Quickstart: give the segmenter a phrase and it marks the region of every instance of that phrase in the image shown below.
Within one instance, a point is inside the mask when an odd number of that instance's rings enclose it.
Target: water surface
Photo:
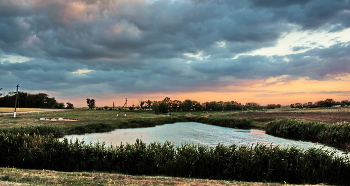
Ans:
[[[228,145],[236,144],[239,145],[254,145],[258,144],[271,145],[275,146],[278,145],[286,147],[289,146],[295,146],[299,148],[305,149],[313,147],[328,149],[334,149],[322,145],[309,142],[279,138],[266,134],[261,130],[251,129],[247,130],[222,127],[193,122],[177,122],[179,123],[160,125],[154,127],[146,128],[118,129],[110,132],[102,133],[97,133],[81,135],[67,135],[66,138],[74,140],[76,139],[83,140],[88,143],[104,142],[108,145],[118,145],[128,143],[135,143],[136,139],[140,139],[146,143],[157,142],[164,143],[165,141],[169,141],[176,145],[179,145],[187,143],[204,145],[213,147],[219,144]]]

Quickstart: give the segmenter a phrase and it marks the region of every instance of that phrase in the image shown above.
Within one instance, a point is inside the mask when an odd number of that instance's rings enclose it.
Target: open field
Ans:
[[[304,110],[298,111],[285,111],[271,112],[273,111],[265,112],[244,112],[232,114],[231,116],[238,117],[245,117],[258,119],[265,118],[292,118],[299,119],[307,121],[315,121],[329,123],[346,122],[350,122],[350,110],[348,109],[339,111],[337,110],[331,109],[333,110],[328,109],[330,110],[313,110],[307,111],[309,110],[302,111]]]
[[[350,108],[342,108],[338,109],[311,109],[307,110],[285,109],[273,109],[269,110],[252,112],[253,111],[226,111],[222,112],[218,111],[200,112],[202,111],[194,112],[172,112],[171,116],[200,116],[204,117],[217,116],[227,116],[255,118],[292,118],[310,121],[316,121],[329,123],[344,122],[350,122]],[[42,118],[68,118],[81,122],[119,120],[134,118],[150,118],[167,117],[170,115],[162,115],[164,114],[155,115],[153,111],[149,110],[143,111],[123,111],[121,112],[116,110],[110,111],[102,111],[82,109],[83,108],[72,110],[54,109],[20,108],[17,112],[17,121],[29,124],[31,123],[37,126],[38,122],[32,120],[34,117],[35,119]],[[0,107],[0,117],[6,113],[7,116],[3,117],[2,119],[9,123],[13,118],[13,114],[14,108],[8,108]],[[125,112],[128,117],[123,117]],[[56,113],[56,111],[64,111],[62,112]],[[119,113],[119,117],[115,116]]]
[[[41,111],[45,111],[60,110],[58,109],[48,109],[32,108],[17,108],[16,112],[28,112],[37,111],[35,112]],[[4,107],[0,107],[0,113],[12,113],[14,112],[14,108]]]

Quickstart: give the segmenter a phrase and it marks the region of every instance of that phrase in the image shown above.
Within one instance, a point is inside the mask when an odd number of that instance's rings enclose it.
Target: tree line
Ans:
[[[261,106],[260,104],[253,102],[249,102],[245,104],[238,103],[237,101],[226,101],[228,102],[220,101],[214,101],[201,103],[197,101],[193,100],[187,99],[183,101],[177,100],[171,100],[168,96],[162,100],[158,101],[154,101],[148,100],[147,101],[139,100],[139,105],[137,106],[133,105],[128,108],[129,110],[133,110],[138,107],[141,110],[153,110],[157,114],[164,113],[168,113],[182,111],[228,111],[251,110],[256,110],[271,109],[280,108],[283,106],[280,104],[269,104],[265,106]],[[335,101],[332,99],[327,99],[314,103],[310,102],[302,104],[300,103],[291,104],[290,107],[293,108],[321,108],[337,106],[350,106],[350,101],[346,100],[339,102]],[[95,100],[87,98],[87,104],[90,109],[109,110],[113,109],[107,106],[101,108],[95,107]]]
[[[166,98],[160,101],[153,101],[153,102],[149,100],[144,102],[145,103],[140,103],[140,107],[142,109],[146,108],[151,109],[157,113],[166,113],[174,111],[223,111],[246,110],[262,110],[264,107],[258,104],[259,103],[251,102],[247,103],[244,105],[235,101],[229,101],[225,102],[221,101],[214,101],[202,103],[199,102],[194,100],[187,99],[183,101],[176,100],[172,100],[168,97],[166,97]],[[276,107],[280,107],[282,105],[277,104]],[[145,105],[143,108],[141,105]]]
[[[50,97],[45,93],[31,94],[26,92],[20,91],[22,92],[18,92],[18,98],[16,107],[21,108],[47,108],[62,109],[66,108],[67,109],[74,109],[74,105],[68,101],[65,106],[65,104],[57,101],[54,97]],[[0,107],[15,107],[16,92],[9,92],[8,94],[2,97],[0,97]]]
[[[252,110],[256,110],[271,109],[280,108],[283,106],[280,104],[269,104],[266,106],[261,106],[260,104],[253,102],[249,102],[245,104],[242,104],[235,101],[229,101],[225,102],[221,101],[216,101],[201,103],[197,101],[186,99],[185,101],[173,100],[167,97],[160,101],[140,101],[140,109],[151,109],[155,111],[155,113],[166,113],[174,111],[219,111]],[[291,108],[322,108],[338,106],[350,106],[350,101],[346,100],[339,102],[332,99],[328,99],[320,101],[315,103],[309,102],[305,104],[295,103],[297,104],[291,104]]]
[[[350,106],[350,101],[348,100],[339,101],[335,101],[332,99],[328,99],[330,98],[323,100],[315,102],[316,103],[311,102],[303,103],[294,103],[290,105],[292,109],[293,108],[315,108],[336,107],[334,106],[339,107]]]

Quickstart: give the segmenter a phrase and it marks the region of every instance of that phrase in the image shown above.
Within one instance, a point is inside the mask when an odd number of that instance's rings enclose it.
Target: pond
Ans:
[[[134,144],[137,139],[141,139],[144,143],[157,142],[163,143],[166,141],[171,141],[174,145],[189,144],[197,144],[214,147],[219,144],[228,145],[236,144],[239,145],[252,145],[261,144],[274,146],[279,145],[284,147],[293,146],[303,149],[311,148],[312,147],[328,149],[332,150],[333,148],[311,142],[299,141],[275,137],[267,134],[261,130],[251,129],[247,130],[239,129],[235,129],[222,127],[194,122],[177,122],[179,123],[160,125],[154,127],[146,128],[118,129],[110,132],[102,133],[96,133],[81,135],[68,135],[64,138],[75,140],[76,139],[89,143],[104,142],[108,145],[117,145],[129,143]]]

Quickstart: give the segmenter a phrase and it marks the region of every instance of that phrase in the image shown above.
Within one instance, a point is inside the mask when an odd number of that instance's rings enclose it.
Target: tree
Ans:
[[[245,107],[247,108],[245,109],[252,110],[261,110],[262,108],[263,107],[258,104],[253,102],[249,102],[251,103],[246,103]]]
[[[318,106],[316,107],[326,107],[327,105],[325,101],[319,101],[314,104]]]
[[[56,109],[64,109],[64,103],[56,103],[55,106]]]
[[[19,107],[26,108],[57,108],[57,102],[54,97],[50,98],[46,93],[31,94],[24,92],[19,91],[21,92],[18,92],[18,97]],[[6,96],[0,97],[0,106],[5,107],[12,107],[15,102],[16,96],[16,92],[9,92]]]
[[[151,109],[152,105],[153,102],[149,100],[146,102],[148,109]]]
[[[74,105],[72,103],[68,102],[67,101],[66,106],[67,104],[66,109],[74,109]]]
[[[326,103],[326,107],[331,107],[335,104],[332,103],[336,102],[332,99],[326,99],[325,102]]]
[[[279,104],[269,104],[265,107],[268,109],[282,108],[281,107],[281,105]]]
[[[96,100],[92,99],[87,98],[87,100],[86,98],[87,104],[90,110],[93,110],[91,109],[95,108],[95,101]]]
[[[178,100],[173,100],[171,103],[171,109],[170,107],[171,111],[180,111],[180,106],[182,102]]]
[[[140,110],[143,110],[143,108],[146,102],[141,99],[139,99],[139,102]]]
[[[187,99],[181,103],[181,107],[182,111],[191,111],[193,108],[193,101],[191,100]]]
[[[215,101],[211,101],[213,102],[206,102],[205,105],[207,111],[218,111],[222,110],[222,105],[221,105],[217,102]]]
[[[167,113],[168,111],[168,103],[167,105],[166,101],[162,100],[164,101],[154,101],[153,103],[152,110],[155,111],[155,114],[163,113]]]
[[[0,91],[0,96],[2,96],[2,93]],[[3,89],[1,88],[0,88],[1,91]]]
[[[341,100],[341,105],[344,106],[349,106],[350,104],[349,100],[343,100],[342,102]]]

